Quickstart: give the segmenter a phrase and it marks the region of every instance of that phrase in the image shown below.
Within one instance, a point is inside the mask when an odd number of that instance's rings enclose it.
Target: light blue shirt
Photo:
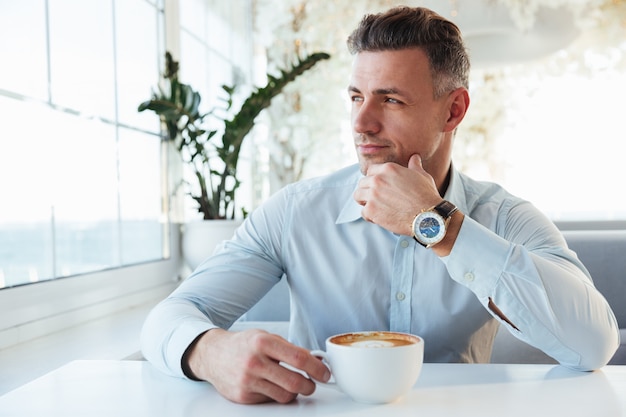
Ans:
[[[323,348],[327,336],[344,332],[366,330],[390,330],[417,334],[425,339],[425,362],[488,362],[498,325],[503,324],[518,338],[540,349],[566,366],[581,370],[596,369],[606,364],[619,344],[618,325],[608,303],[594,287],[588,273],[552,222],[529,203],[510,194],[495,184],[475,181],[453,169],[449,186],[444,198],[455,204],[466,216],[450,256],[441,258],[408,236],[394,234],[361,218],[361,207],[352,198],[361,174],[356,164],[329,176],[292,184],[277,193],[249,216],[230,241],[226,242],[165,300],[150,313],[142,333],[142,350],[147,359],[164,371],[182,376],[181,357],[191,342],[204,331],[215,327],[228,328],[284,276],[289,285],[291,297],[290,341],[310,349]],[[490,298],[519,331],[503,321],[487,307]]]

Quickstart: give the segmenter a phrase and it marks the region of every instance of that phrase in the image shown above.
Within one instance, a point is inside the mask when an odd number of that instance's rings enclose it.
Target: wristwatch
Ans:
[[[447,200],[443,200],[442,202],[431,208],[424,210],[416,215],[412,224],[412,230],[414,239],[424,247],[429,248],[438,243],[445,237],[448,224],[452,215],[459,209],[456,206]]]

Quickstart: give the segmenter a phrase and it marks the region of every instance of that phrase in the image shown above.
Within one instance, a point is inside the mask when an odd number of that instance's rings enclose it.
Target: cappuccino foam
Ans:
[[[331,342],[339,345],[366,348],[379,348],[403,346],[417,343],[419,339],[413,336],[405,334],[389,332],[370,332],[366,333],[350,333],[336,336],[331,339]]]
[[[392,347],[397,345],[392,342],[393,341],[385,340],[363,340],[359,341],[355,341],[350,343],[345,343],[351,345],[349,346],[360,347],[372,348],[387,347]]]

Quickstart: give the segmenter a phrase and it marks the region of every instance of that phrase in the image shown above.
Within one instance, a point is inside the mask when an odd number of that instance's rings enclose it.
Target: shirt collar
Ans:
[[[456,205],[462,213],[467,211],[465,199],[465,194],[463,190],[462,181],[460,177],[460,173],[455,168],[453,163],[451,169],[450,182],[443,198]],[[336,220],[336,224],[341,224],[356,221],[363,218],[361,217],[362,207],[353,199],[353,192],[348,198],[343,207]],[[363,176],[359,170],[359,174],[355,176],[355,185],[354,190],[356,190],[359,181]]]
[[[354,192],[358,186],[358,183],[361,178],[363,178],[363,174],[358,170],[356,175],[354,176],[355,180],[353,192],[349,196],[346,201],[336,220],[336,224],[341,224],[356,221],[363,218],[361,217],[362,206],[355,201],[353,197]]]
[[[464,186],[462,176],[460,172],[456,168],[452,162],[451,167],[450,181],[446,191],[443,198],[451,202],[456,205],[461,212],[465,213],[469,213],[467,201],[466,196],[466,191]]]

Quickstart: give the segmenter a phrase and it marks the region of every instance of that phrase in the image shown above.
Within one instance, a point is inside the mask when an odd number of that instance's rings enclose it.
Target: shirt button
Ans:
[[[406,248],[410,245],[409,244],[406,240],[402,240],[401,242],[401,246],[402,248]]]
[[[465,273],[464,277],[466,281],[470,282],[474,281],[475,277],[473,273],[472,272],[468,272],[466,273]]]
[[[399,301],[403,301],[406,297],[406,296],[403,292],[399,291],[396,295],[396,299]]]

